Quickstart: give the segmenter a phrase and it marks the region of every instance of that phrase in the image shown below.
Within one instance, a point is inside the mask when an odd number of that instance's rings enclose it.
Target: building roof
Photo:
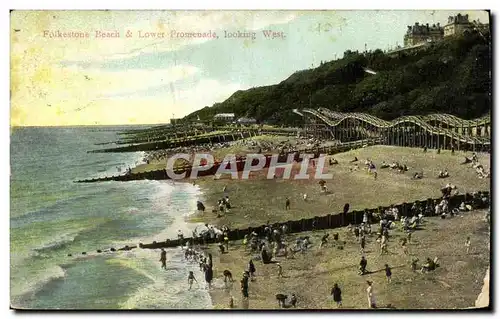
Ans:
[[[256,119],[252,118],[249,118],[244,117],[240,118],[236,121],[241,122],[256,122]]]
[[[218,114],[217,114],[213,117],[233,117],[236,115],[233,113],[220,113]]]

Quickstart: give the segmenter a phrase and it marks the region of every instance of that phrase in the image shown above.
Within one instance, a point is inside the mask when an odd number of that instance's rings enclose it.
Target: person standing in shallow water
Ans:
[[[207,282],[209,290],[211,287],[211,282],[213,279],[213,267],[212,256],[213,255],[209,254],[208,261],[206,265],[205,272],[205,281]]]
[[[162,247],[161,252],[160,262],[162,263],[161,268],[166,270],[166,252]]]
[[[197,283],[196,277],[195,279],[193,271],[190,271],[188,277],[189,291],[192,287],[193,281],[196,281]]]
[[[285,202],[285,210],[289,210],[290,208],[290,200],[287,196]]]

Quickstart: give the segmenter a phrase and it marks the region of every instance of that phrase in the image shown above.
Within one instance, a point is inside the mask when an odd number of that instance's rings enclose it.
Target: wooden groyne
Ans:
[[[190,146],[203,144],[229,142],[261,135],[270,134],[275,135],[290,136],[298,134],[296,130],[270,129],[263,130],[257,129],[247,129],[240,131],[232,131],[221,133],[205,133],[197,135],[191,135],[176,137],[172,136],[168,139],[164,137],[146,138],[130,138],[114,142],[111,143],[119,145],[128,144],[130,145],[119,147],[88,151],[88,153],[132,152],[145,151],[152,151],[156,150]]]
[[[270,226],[277,228],[286,225],[288,233],[298,233],[308,231],[331,229],[360,224],[363,220],[363,216],[366,212],[370,216],[369,221],[373,224],[377,223],[378,219],[373,217],[387,209],[391,206],[384,207],[380,206],[375,208],[347,212],[346,214],[340,213],[319,216],[308,219],[293,220],[269,225],[263,225],[256,227],[250,227],[243,229],[238,229],[230,230],[227,236],[230,241],[242,240],[247,235],[253,232],[259,234],[263,234],[266,227]],[[486,197],[490,199],[490,191],[478,191],[476,197],[469,193],[452,196],[449,200],[449,209],[457,208],[462,202],[472,206],[473,209],[484,209],[489,207],[491,201],[484,202],[481,198]],[[202,239],[189,237],[182,239],[177,239],[161,241],[154,241],[148,244],[139,243],[138,248],[145,249],[174,248],[183,245],[187,242],[197,243]],[[415,204],[426,207],[430,206],[434,210],[435,202],[443,199],[441,198],[430,198],[413,202],[391,205],[399,210],[400,216],[412,217],[414,213],[411,208]],[[210,244],[218,242],[218,238],[206,238],[204,242]],[[138,246],[128,245],[117,250],[119,251],[135,249]],[[103,251],[115,252],[117,249],[111,248]],[[102,253],[102,250],[97,251]]]
[[[124,136],[120,140],[111,143],[119,145],[122,144],[133,144],[165,141],[181,139],[192,138],[202,135],[206,135],[212,133],[220,131],[237,134],[241,131],[253,132],[258,135],[277,135],[290,136],[295,135],[303,130],[298,128],[266,128],[244,127],[241,128],[232,126],[225,126],[221,127],[179,128],[177,130],[164,132],[163,131],[147,132]]]
[[[127,146],[112,148],[88,151],[88,153],[96,153],[129,152],[150,151],[190,146],[201,144],[224,142],[228,142],[251,137],[258,135],[252,131],[245,131],[243,132],[237,132],[221,134],[216,134],[201,136],[195,136],[167,141],[162,141],[129,145]]]
[[[111,176],[75,181],[78,183],[89,183],[113,181],[122,181],[120,182],[139,180],[163,180],[170,179],[165,169],[139,173],[135,173]],[[377,140],[363,140],[361,141],[355,141],[332,146],[306,149],[299,151],[303,154],[314,154],[316,158],[321,154],[326,154],[331,155],[370,145],[374,145],[377,144]],[[221,164],[219,161],[209,170],[202,170],[200,169],[197,176],[208,176],[215,175]],[[179,174],[186,173],[186,176],[190,176],[193,167],[190,165],[185,165],[183,166],[179,166],[174,169],[174,174]],[[298,150],[293,152],[283,153],[278,159],[279,162],[284,163],[290,154],[295,153],[294,158],[298,161],[300,161]],[[246,159],[243,157],[236,161],[238,172],[242,171],[245,165]],[[264,168],[270,167],[271,155],[266,155],[266,163]],[[254,165],[258,164],[256,161]],[[228,168],[229,164],[225,167]]]
[[[164,170],[158,170],[139,173],[129,174],[86,180],[80,180],[76,183],[86,183],[110,181],[121,181],[144,180],[162,180],[171,179],[165,168]],[[213,166],[205,170],[203,166],[193,167],[199,170],[196,176],[201,177],[215,175],[219,169],[221,165],[225,165],[225,169],[230,169],[231,163],[226,163],[216,162]],[[189,178],[194,168],[188,164],[183,166],[177,166],[172,173],[177,174],[186,174],[184,178]],[[239,172],[243,171],[246,163],[246,158],[241,158],[236,160],[236,170]],[[265,164],[263,168],[267,168],[271,165],[272,155],[264,155],[266,159]],[[286,162],[288,155],[287,153],[278,156],[278,162]],[[296,152],[294,156],[294,161],[300,162],[299,152]],[[258,165],[258,159],[253,159],[252,165]]]

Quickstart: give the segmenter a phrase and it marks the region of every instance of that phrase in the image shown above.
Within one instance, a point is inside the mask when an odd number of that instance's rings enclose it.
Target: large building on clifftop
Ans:
[[[406,47],[428,42],[433,42],[442,40],[444,36],[444,28],[438,23],[431,26],[427,23],[428,24],[419,24],[417,21],[413,26],[409,26],[406,33],[404,37],[404,46]]]

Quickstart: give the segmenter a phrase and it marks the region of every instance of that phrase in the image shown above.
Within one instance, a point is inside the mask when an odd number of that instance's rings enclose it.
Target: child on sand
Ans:
[[[465,244],[466,249],[466,253],[469,254],[471,245],[470,237],[467,237]]]
[[[278,277],[283,277],[283,271],[282,266],[278,263],[277,262],[278,272]]]

